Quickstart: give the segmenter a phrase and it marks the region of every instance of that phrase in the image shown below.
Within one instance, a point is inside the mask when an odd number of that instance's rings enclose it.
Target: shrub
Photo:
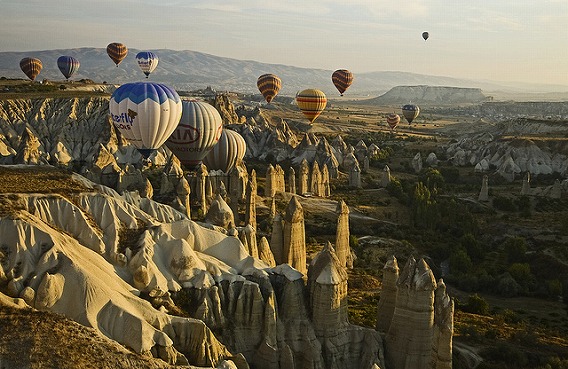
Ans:
[[[485,299],[476,294],[468,296],[467,304],[463,306],[462,310],[473,314],[484,315],[489,315],[490,311],[489,305]]]
[[[496,196],[493,200],[493,207],[499,210],[513,212],[517,210],[516,206],[510,198],[501,196]]]

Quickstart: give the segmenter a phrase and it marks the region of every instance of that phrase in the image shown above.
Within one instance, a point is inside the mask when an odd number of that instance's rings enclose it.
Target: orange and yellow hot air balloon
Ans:
[[[26,75],[30,80],[34,81],[35,79],[42,69],[42,62],[37,58],[26,57],[26,58],[21,59],[20,63],[20,67],[21,69]]]
[[[107,47],[107,53],[108,55],[113,61],[116,65],[118,68],[118,66],[122,60],[126,57],[128,53],[128,49],[124,44],[114,42],[116,43],[110,43]]]
[[[281,81],[279,77],[273,74],[264,74],[257,78],[257,86],[259,90],[262,94],[267,102],[269,104],[278,93],[281,88]]]
[[[327,99],[325,94],[321,91],[317,89],[306,89],[302,91],[297,93],[296,98],[296,102],[298,106],[302,112],[308,119],[312,124],[325,108],[327,103]]]
[[[349,88],[353,81],[353,74],[349,70],[343,69],[339,69],[332,73],[332,81],[335,86],[338,90],[342,96],[345,91]]]

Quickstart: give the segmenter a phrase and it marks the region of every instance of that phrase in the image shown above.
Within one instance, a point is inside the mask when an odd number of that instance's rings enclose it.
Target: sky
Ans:
[[[480,80],[568,85],[568,0],[275,0],[186,0],[180,1],[158,0],[100,0],[96,1],[74,0],[0,0],[0,51],[26,51],[88,47],[104,47],[111,42],[121,42],[132,48],[152,51],[160,49],[191,50],[230,58],[329,70],[344,68],[356,73],[379,71],[397,71]],[[430,38],[426,42],[421,37],[423,31],[429,31]]]

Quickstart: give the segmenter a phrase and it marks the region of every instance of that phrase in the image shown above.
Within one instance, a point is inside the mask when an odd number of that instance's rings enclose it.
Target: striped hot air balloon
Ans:
[[[60,56],[57,60],[57,64],[59,69],[66,79],[68,79],[75,73],[76,73],[80,66],[80,64],[79,60],[71,56]]]
[[[125,83],[114,91],[109,102],[110,115],[114,125],[128,141],[134,145],[143,156],[147,158],[164,143],[176,128],[182,115],[182,105],[180,97],[174,89],[163,84],[147,82]]]
[[[267,102],[269,104],[278,93],[281,88],[281,81],[279,77],[273,74],[264,74],[257,78],[257,86],[259,90],[262,94]]]
[[[353,81],[353,74],[349,70],[343,69],[339,69],[334,71],[332,75],[332,81],[335,86],[342,96],[345,91],[349,88]]]
[[[296,102],[298,106],[302,112],[308,119],[312,124],[325,108],[327,103],[327,99],[325,94],[321,91],[317,89],[306,89],[302,91],[297,93],[296,98]]]
[[[42,69],[42,63],[40,59],[31,57],[27,57],[20,60],[20,66],[21,69],[26,75],[30,80],[34,81],[39,74]]]
[[[409,124],[411,124],[414,119],[419,115],[420,110],[418,106],[413,104],[407,104],[402,107],[402,111],[403,115]]]
[[[190,168],[194,168],[199,165],[212,148],[217,144],[222,133],[223,124],[221,116],[215,107],[207,103],[199,101],[192,100],[182,102],[182,117],[177,127],[166,142],[167,147],[174,153],[181,163]]]
[[[108,55],[113,61],[116,65],[118,67],[122,60],[126,57],[128,53],[128,49],[124,44],[114,42],[116,43],[110,43],[107,47],[107,53]]]
[[[391,129],[392,130],[393,130],[397,127],[400,122],[400,117],[398,114],[392,113],[387,115],[387,123]]]
[[[207,155],[203,161],[207,168],[211,170],[221,170],[226,173],[227,173],[242,161],[246,152],[246,143],[243,137],[238,133],[229,129],[223,129],[219,141]]]
[[[136,56],[137,63],[142,71],[148,79],[149,74],[153,72],[157,66],[159,61],[157,55],[152,52],[146,51],[142,51],[144,52],[139,52]]]

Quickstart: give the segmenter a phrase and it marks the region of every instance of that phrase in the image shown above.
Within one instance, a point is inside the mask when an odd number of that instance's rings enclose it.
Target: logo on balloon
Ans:
[[[189,125],[183,124],[179,124],[175,131],[173,132],[168,141],[175,144],[189,144],[197,141],[200,137],[200,132],[195,128]]]

